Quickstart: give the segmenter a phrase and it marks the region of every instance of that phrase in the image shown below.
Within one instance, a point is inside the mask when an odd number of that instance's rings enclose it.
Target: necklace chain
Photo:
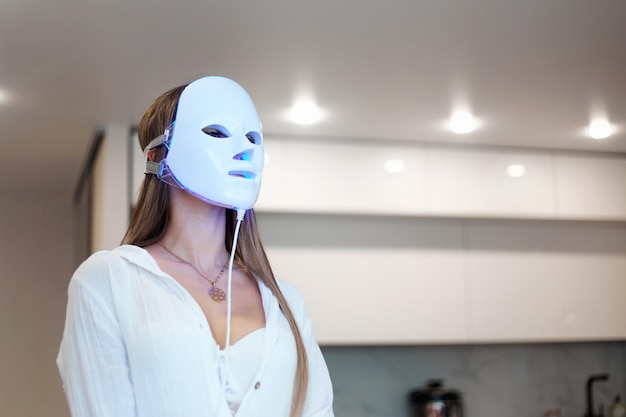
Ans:
[[[213,281],[201,272],[191,263],[182,258],[176,254],[159,242],[156,243],[160,246],[170,254],[180,261],[188,265],[193,269],[203,278],[208,281],[211,285],[208,290],[208,294],[213,300],[217,302],[221,302],[226,299],[226,295],[223,290],[217,287],[217,284],[220,280],[226,268],[228,260],[221,269],[219,273]]]

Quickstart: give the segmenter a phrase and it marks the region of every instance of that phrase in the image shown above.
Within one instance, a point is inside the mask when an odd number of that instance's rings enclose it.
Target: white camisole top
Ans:
[[[249,389],[256,383],[255,378],[261,365],[263,340],[265,332],[265,328],[260,328],[248,334],[229,347],[228,372],[225,391],[225,398],[234,416]],[[224,360],[219,360],[219,375],[223,374]],[[219,352],[224,356],[224,349]],[[220,359],[224,359],[222,355]]]

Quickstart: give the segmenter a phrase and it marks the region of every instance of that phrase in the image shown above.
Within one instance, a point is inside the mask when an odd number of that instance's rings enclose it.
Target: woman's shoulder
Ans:
[[[95,252],[79,265],[72,277],[71,285],[92,285],[110,279],[110,277],[119,275],[129,268],[128,258],[134,254],[138,256],[143,249],[135,246],[128,245],[124,245],[111,250],[103,250]]]
[[[293,298],[294,299],[302,299],[302,295],[295,285],[289,282],[280,279],[276,279],[278,285],[280,289],[283,294],[288,300]]]
[[[302,294],[296,286],[289,282],[283,280],[277,279],[278,285],[281,291],[288,303],[290,307],[294,312],[298,311],[301,313],[306,314],[305,300]]]

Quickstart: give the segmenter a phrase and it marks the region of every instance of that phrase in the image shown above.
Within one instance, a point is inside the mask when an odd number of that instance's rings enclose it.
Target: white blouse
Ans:
[[[238,399],[224,397],[218,374],[220,350],[212,335],[206,317],[194,299],[178,282],[160,269],[152,256],[142,248],[126,245],[115,249],[94,254],[79,267],[70,281],[66,324],[57,362],[70,408],[73,417],[230,417],[233,413],[228,402],[237,403]],[[289,325],[270,289],[259,282],[266,322],[261,341],[251,341],[260,354],[250,385],[249,376],[239,377],[237,353],[229,359],[229,379],[231,388],[238,384],[240,401],[234,415],[243,417],[288,417],[290,410],[296,366],[296,347]],[[292,310],[302,334],[308,357],[310,378],[302,417],[333,417],[332,402],[332,388],[326,365],[314,337],[303,299],[294,287],[284,282],[278,282]]]

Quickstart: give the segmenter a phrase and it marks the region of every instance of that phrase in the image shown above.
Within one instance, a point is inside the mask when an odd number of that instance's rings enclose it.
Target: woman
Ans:
[[[159,97],[144,114],[138,129],[139,141],[147,157],[146,177],[123,246],[94,254],[77,269],[70,284],[67,317],[63,340],[57,361],[73,417],[127,417],[303,416],[332,417],[332,389],[327,369],[316,341],[301,297],[291,285],[276,282],[259,238],[252,207],[258,196],[264,156],[260,122],[250,97],[236,82],[220,77],[206,77],[171,90]]]

